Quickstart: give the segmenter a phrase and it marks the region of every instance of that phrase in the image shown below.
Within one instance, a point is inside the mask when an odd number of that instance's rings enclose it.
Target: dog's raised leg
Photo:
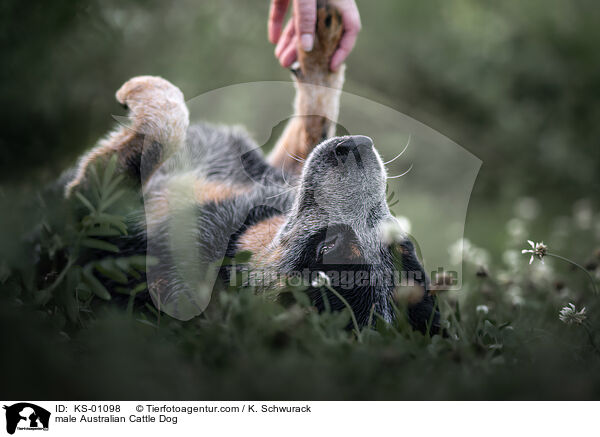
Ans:
[[[298,45],[298,67],[291,69],[295,77],[296,93],[294,107],[295,113],[288,123],[281,137],[268,157],[269,163],[279,168],[284,168],[289,172],[297,172],[301,170],[303,161],[318,143],[334,135],[339,109],[339,98],[344,79],[345,64],[341,66],[336,73],[329,70],[330,59],[338,46],[343,31],[341,16],[336,8],[324,1],[318,1],[316,30],[314,47],[310,52],[306,52]]]
[[[122,125],[81,158],[77,165],[75,176],[65,185],[65,196],[68,197],[74,189],[85,181],[90,166],[104,161],[117,154],[118,171],[127,173],[143,185],[152,173],[161,163],[184,143],[189,122],[189,114],[182,92],[169,82],[159,77],[147,76],[138,76],[127,81],[116,93],[117,100],[129,109],[130,125]]]

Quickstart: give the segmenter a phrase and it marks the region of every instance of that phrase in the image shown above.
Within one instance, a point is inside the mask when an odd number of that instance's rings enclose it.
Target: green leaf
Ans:
[[[119,248],[115,245],[102,240],[91,238],[84,238],[81,242],[82,245],[86,247],[117,253],[119,252]]]
[[[125,190],[121,189],[112,194],[108,199],[103,199],[100,204],[99,209],[100,211],[104,211],[107,209],[120,198],[125,194]]]
[[[96,210],[89,200],[79,192],[75,192],[76,197],[80,200],[83,205],[92,213],[94,213],[97,211]]]
[[[98,213],[100,214],[95,214],[84,217],[81,222],[84,227],[91,228],[97,227],[102,228],[109,228],[112,226],[120,231],[120,235],[127,235],[127,227],[122,217],[103,213]]]
[[[91,289],[88,285],[83,282],[81,282],[77,285],[76,290],[79,301],[85,301],[89,299],[91,297],[92,293]]]
[[[85,231],[85,235],[89,236],[108,237],[115,236],[119,236],[123,234],[117,229],[112,228],[103,226],[99,226],[101,227],[94,227]]]
[[[146,271],[147,266],[153,266],[158,264],[158,260],[154,257],[150,256],[138,255],[133,256],[129,257],[129,263],[138,270],[144,272]]]
[[[104,193],[105,196],[109,196],[114,190],[124,179],[125,178],[121,175],[117,175],[110,183],[107,187]]]
[[[133,312],[133,306],[135,301],[135,297],[137,293],[141,292],[147,289],[147,283],[143,282],[134,288],[131,292],[130,298],[127,307],[127,313],[131,315]]]
[[[100,192],[101,188],[101,186],[97,171],[96,166],[92,166],[90,170],[91,177],[92,181],[92,189],[91,191],[94,195],[96,199],[97,204],[100,200],[101,196]]]
[[[146,282],[142,282],[134,287],[133,289],[126,287],[116,287],[115,290],[120,293],[123,294],[130,296],[134,296],[139,293],[147,289],[147,284]]]
[[[130,257],[122,257],[114,259],[115,264],[123,271],[129,271],[133,270],[133,266]]]
[[[124,218],[120,216],[104,213],[99,213],[96,217],[99,222],[97,223],[108,223],[121,231],[123,235],[127,235],[127,227],[124,221]]]
[[[92,265],[88,265],[83,271],[83,279],[85,283],[89,286],[91,291],[97,296],[102,299],[107,300],[111,299],[110,293],[102,284],[93,274],[91,269]]]
[[[71,268],[67,275],[66,287],[63,288],[61,295],[66,314],[69,320],[73,323],[77,321],[79,313],[78,303],[74,292],[81,280],[81,267],[76,265]]]
[[[118,155],[114,154],[107,163],[103,176],[101,192],[102,195],[106,195],[107,189],[116,169],[117,163],[117,156]]]
[[[137,319],[138,322],[145,325],[149,326],[153,328],[158,329],[158,326],[155,324],[147,320],[141,319]]]
[[[131,276],[136,279],[140,279],[141,275],[139,274],[131,260],[131,257],[121,257],[114,260],[116,266],[124,272],[126,272]],[[139,270],[144,271],[144,268]]]
[[[160,314],[153,304],[147,303],[145,304],[145,308],[151,312],[156,318],[159,322],[160,320]]]
[[[120,293],[123,294],[130,296],[134,296],[143,291],[147,289],[147,282],[143,282],[138,284],[132,289],[125,287],[116,287],[115,290]]]
[[[128,281],[127,276],[123,272],[119,270],[115,264],[112,259],[106,259],[99,262],[95,263],[95,267],[100,273],[106,277],[115,281],[121,284],[126,284]]]

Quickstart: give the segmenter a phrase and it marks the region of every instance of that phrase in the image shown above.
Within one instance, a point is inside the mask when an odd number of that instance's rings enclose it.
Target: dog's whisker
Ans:
[[[397,156],[390,160],[386,162],[384,162],[384,165],[386,165],[394,161],[398,158],[404,154],[408,147],[410,143],[412,136],[412,134],[409,134],[409,137],[407,142],[404,148],[403,149]]]
[[[294,156],[288,152],[286,150],[287,155],[291,158],[301,163],[304,163],[305,161],[305,160],[294,155]]]
[[[285,184],[289,187],[291,187],[291,186],[287,180],[286,181],[284,166],[285,165],[285,161],[282,162],[281,171],[282,177]]]
[[[282,144],[285,151],[288,156],[293,159],[301,163],[305,163],[305,159],[303,159],[292,152],[289,152],[289,151],[285,145],[286,144]]]
[[[399,178],[405,175],[411,171],[413,167],[413,164],[411,164],[407,170],[401,174],[395,176],[387,177],[387,179]]]
[[[288,152],[290,153],[298,159],[304,162],[305,160],[305,159],[293,152]]]

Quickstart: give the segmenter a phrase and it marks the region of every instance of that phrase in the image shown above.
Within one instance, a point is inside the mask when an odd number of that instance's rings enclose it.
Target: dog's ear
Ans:
[[[423,267],[418,254],[418,249],[411,239],[407,236],[400,241],[392,243],[389,247],[394,264],[399,270],[414,273],[419,273],[419,277],[424,280],[425,274]]]

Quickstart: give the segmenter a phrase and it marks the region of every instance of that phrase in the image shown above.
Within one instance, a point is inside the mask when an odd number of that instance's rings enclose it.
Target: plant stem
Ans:
[[[355,330],[356,330],[357,336],[359,342],[362,342],[361,333],[358,323],[353,310],[352,308],[345,298],[332,287],[328,285],[326,285],[327,289],[329,290],[349,309],[354,326]]]
[[[56,279],[51,285],[46,288],[41,291],[43,292],[52,292],[62,281],[71,267],[72,267],[75,261],[75,257],[71,257],[61,272]]]
[[[434,302],[432,312],[428,320],[426,327],[426,334],[429,338],[431,335],[431,328],[433,324],[435,318],[435,314],[438,309],[438,302],[439,296],[435,295],[433,296]]]
[[[585,329],[588,334],[589,340],[592,346],[596,352],[600,355],[600,350],[597,346],[594,340],[594,338],[591,330],[589,327],[586,323],[582,323],[582,325]]]
[[[577,263],[565,257],[552,253],[549,252],[545,255],[557,258],[567,262],[578,268],[584,272],[585,272],[589,279],[592,285],[595,294],[599,294],[598,289],[594,279],[590,273],[584,267]]]

